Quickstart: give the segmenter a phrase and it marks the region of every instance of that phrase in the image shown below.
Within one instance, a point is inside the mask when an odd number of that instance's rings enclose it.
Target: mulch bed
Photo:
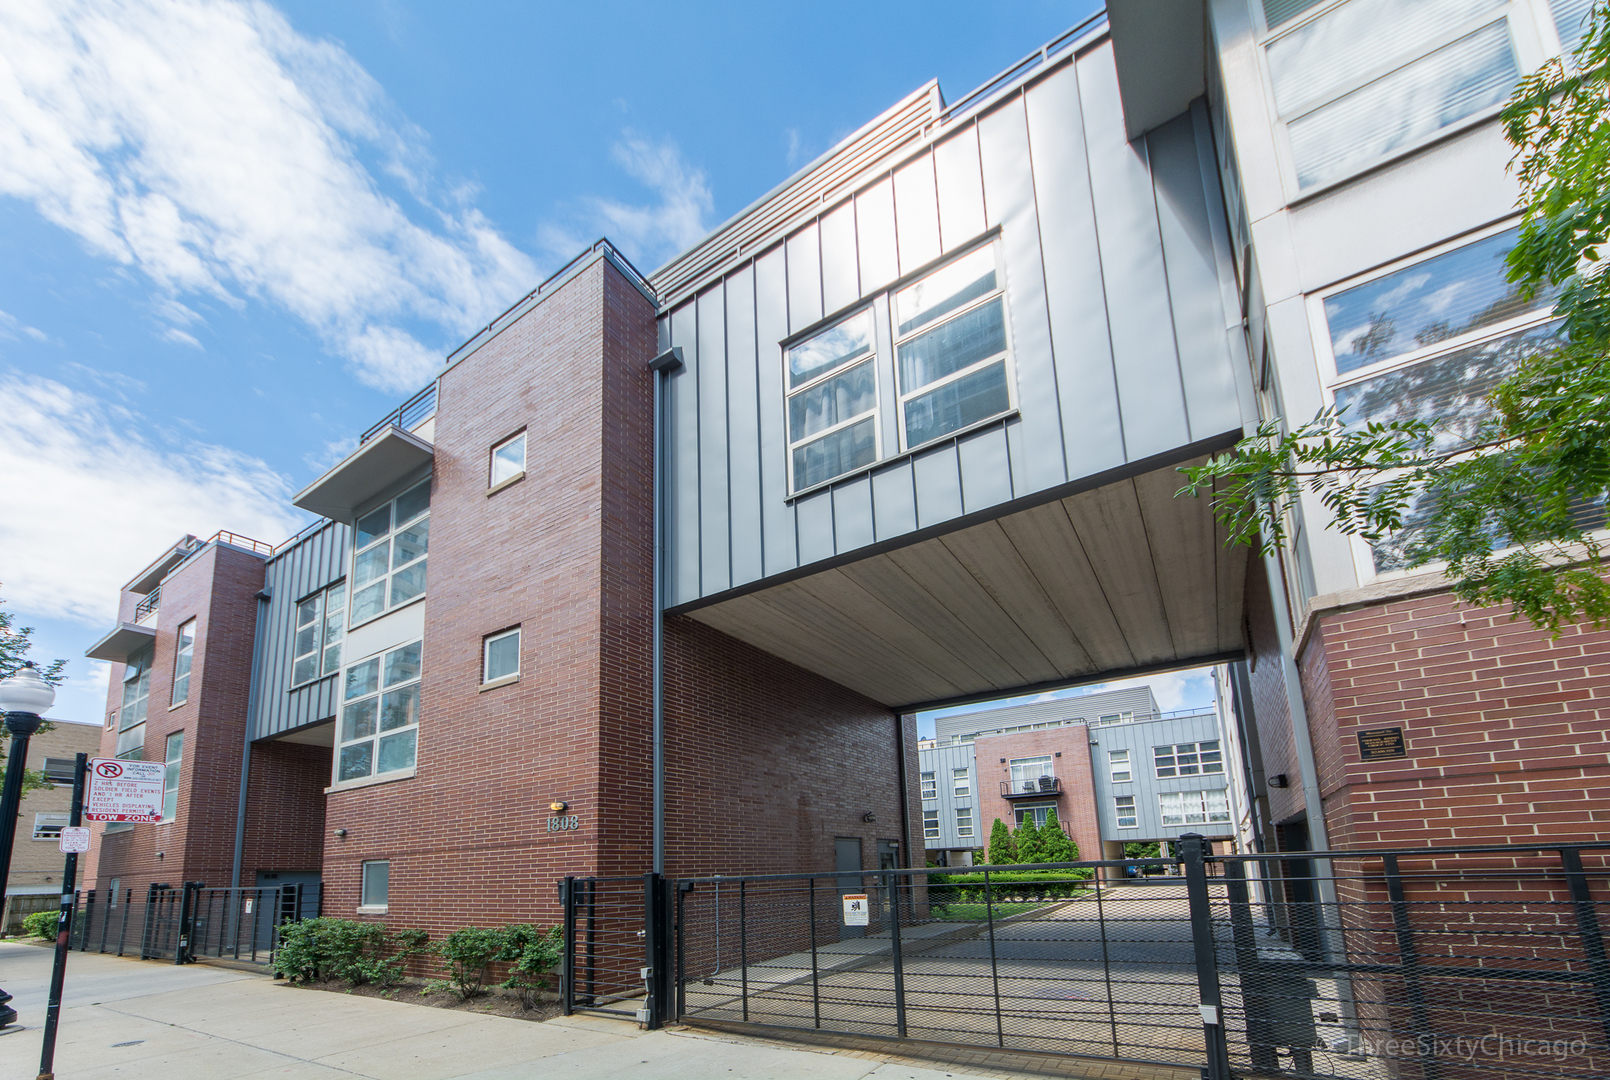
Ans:
[[[425,988],[422,983],[405,983],[388,989],[370,985],[353,986],[340,980],[287,984],[296,988],[379,998],[458,1011],[540,1022],[560,1015],[561,1010],[557,1002],[539,1001],[527,1009],[518,996],[491,991],[464,1001],[451,991],[420,992]]]

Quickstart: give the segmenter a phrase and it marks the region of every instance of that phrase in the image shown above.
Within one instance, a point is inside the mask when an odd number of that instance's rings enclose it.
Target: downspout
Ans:
[[[260,692],[261,665],[258,661],[258,651],[262,643],[265,619],[271,593],[267,588],[254,594],[258,601],[252,653],[253,660],[249,683],[246,724],[244,732],[232,863],[231,886],[239,889],[242,869],[249,775],[254,731]]]
[[[681,348],[672,346],[648,363],[653,376],[653,529],[652,723],[652,870],[663,876],[665,869],[664,651],[663,628],[665,602],[664,447],[664,385],[667,377],[683,366]]]
[[[904,734],[904,716],[897,712],[894,714],[895,724],[895,747],[898,758],[898,777],[900,808],[901,842],[905,850],[903,854],[906,868],[914,868],[918,865],[914,860],[910,828],[909,801],[909,781]]]

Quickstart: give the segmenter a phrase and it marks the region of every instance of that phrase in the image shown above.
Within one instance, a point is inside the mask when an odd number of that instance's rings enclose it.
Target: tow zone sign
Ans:
[[[92,758],[88,764],[88,781],[83,818],[90,821],[155,823],[161,820],[165,763],[101,758]]]

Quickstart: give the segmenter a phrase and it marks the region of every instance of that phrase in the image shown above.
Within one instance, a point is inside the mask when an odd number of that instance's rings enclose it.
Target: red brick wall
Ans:
[[[332,750],[328,747],[267,740],[253,745],[248,787],[247,826],[244,843],[241,885],[254,885],[259,871],[319,871],[324,845],[325,797],[323,790],[330,782]]]
[[[1286,774],[1288,787],[1268,789],[1270,818],[1276,825],[1304,812],[1305,806],[1299,764],[1294,743],[1279,650],[1277,631],[1266,575],[1258,561],[1251,561],[1246,580],[1246,613],[1249,642],[1249,677],[1253,707],[1266,777]]]
[[[1015,816],[1011,803],[1000,794],[1001,783],[1010,779],[1010,766],[999,760],[1052,755],[1054,775],[1060,779],[1063,795],[1055,800],[1058,818],[1079,847],[1081,859],[1094,860],[1103,856],[1091,768],[1088,729],[1085,725],[1072,725],[1059,728],[984,737],[975,742],[981,824],[979,846],[986,846],[996,818],[1015,828]]]

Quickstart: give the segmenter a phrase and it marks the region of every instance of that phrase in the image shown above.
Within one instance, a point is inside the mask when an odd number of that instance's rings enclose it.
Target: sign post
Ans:
[[[54,1080],[53,1061],[74,907],[78,852],[88,848],[88,830],[82,827],[88,755],[79,752],[76,757],[70,819],[58,845],[66,854],[52,975],[47,1007],[38,1080]]]

